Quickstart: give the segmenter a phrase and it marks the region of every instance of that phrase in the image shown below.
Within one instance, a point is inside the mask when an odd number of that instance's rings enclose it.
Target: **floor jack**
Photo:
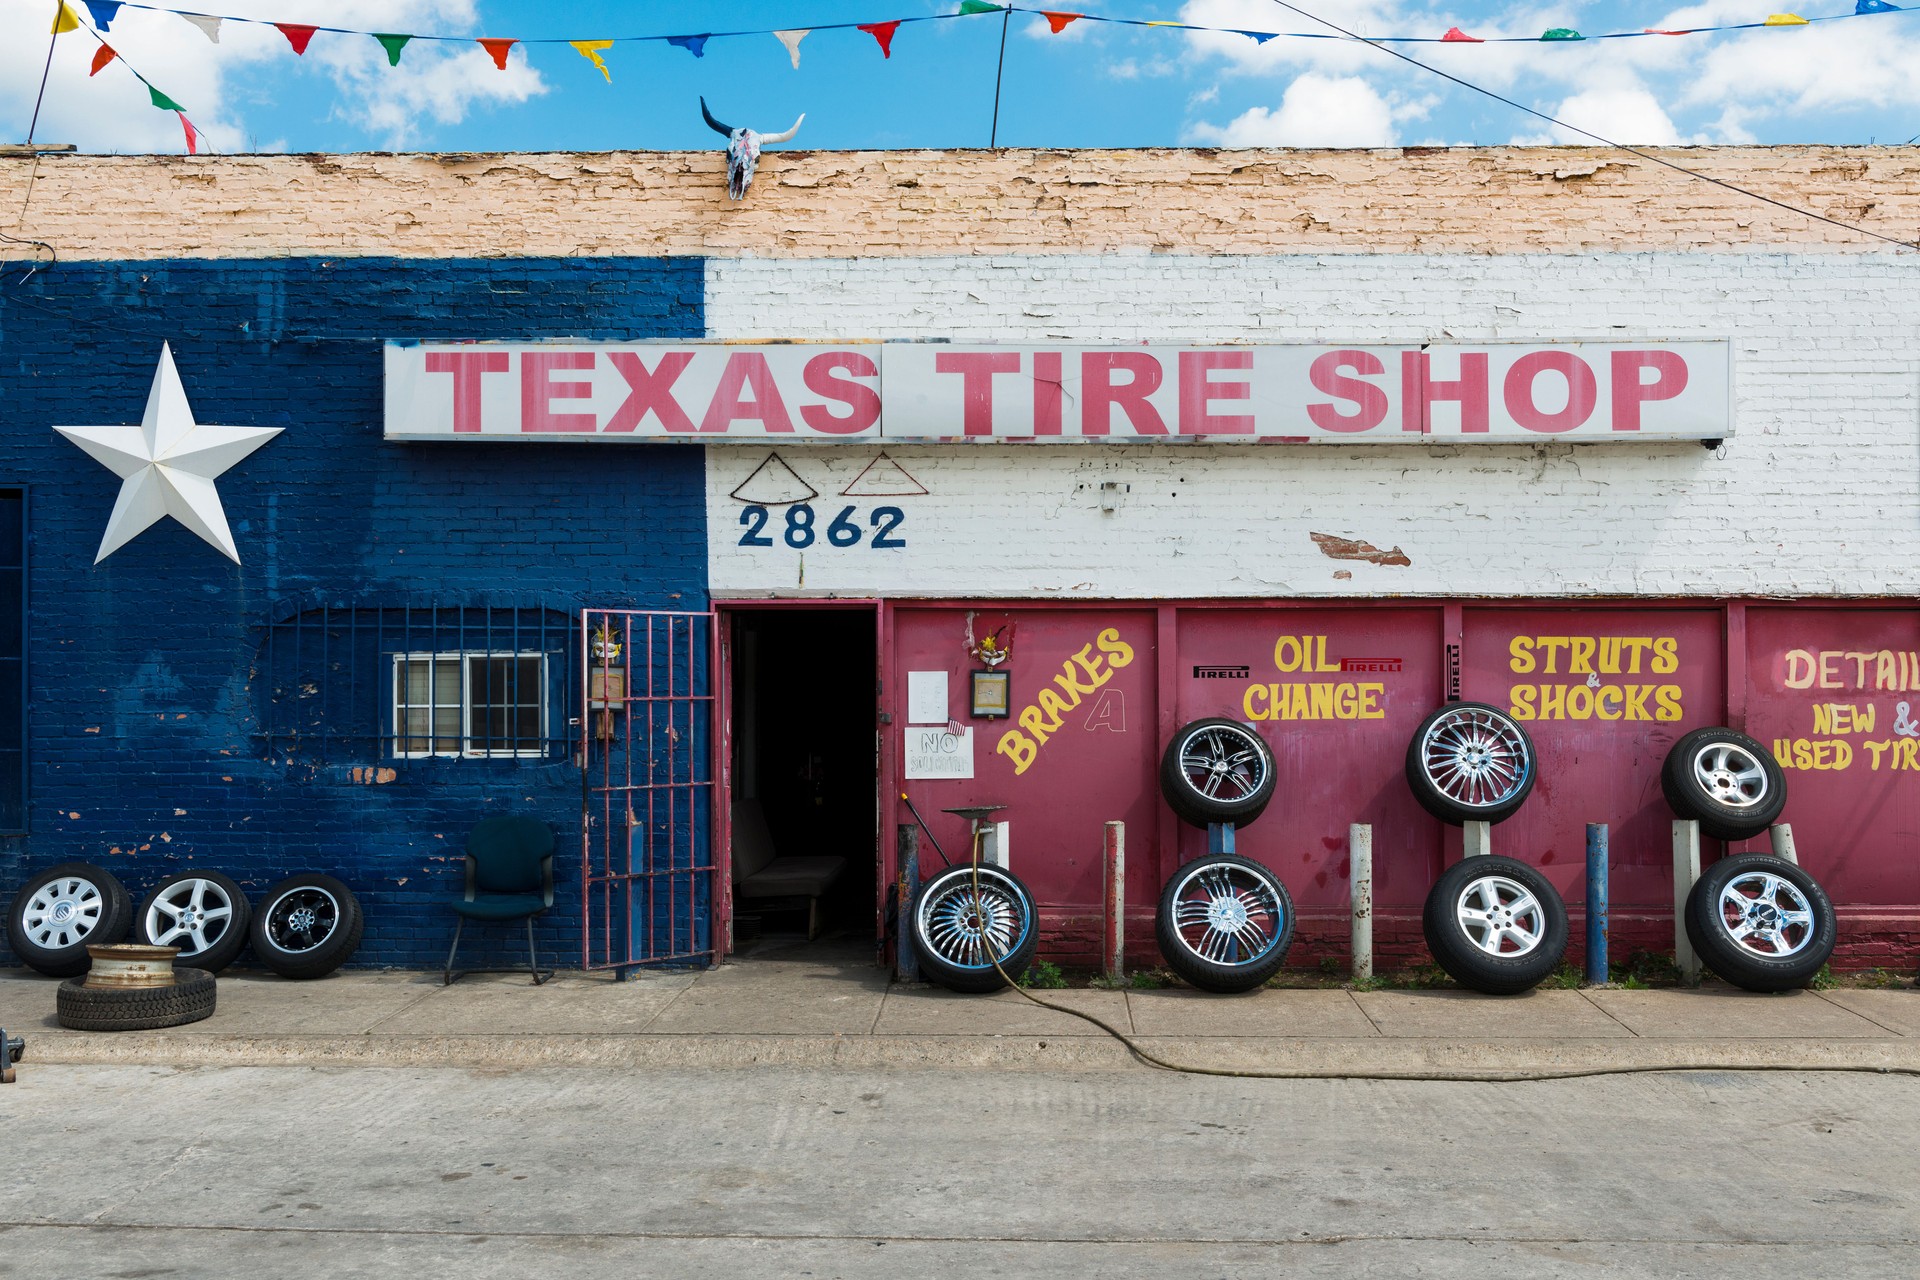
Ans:
[[[25,1040],[20,1037],[9,1037],[4,1028],[0,1026],[0,1083],[13,1083],[15,1079],[14,1065],[24,1056]]]

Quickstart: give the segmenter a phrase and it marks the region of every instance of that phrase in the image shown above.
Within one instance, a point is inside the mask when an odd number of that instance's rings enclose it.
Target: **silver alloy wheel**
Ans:
[[[105,897],[98,885],[84,878],[68,876],[43,885],[29,899],[21,916],[26,937],[35,945],[48,950],[57,950],[80,944],[98,929],[105,904]]]
[[[180,947],[179,961],[186,962],[207,951],[225,935],[232,922],[234,905],[220,885],[208,879],[188,878],[173,883],[153,899],[146,912],[144,932],[154,945]]]
[[[1463,707],[1433,720],[1418,753],[1421,769],[1428,783],[1439,793],[1461,805],[1492,809],[1513,797],[1529,779],[1531,767],[1529,749],[1517,726],[1505,717],[1483,708]]]
[[[1196,731],[1182,743],[1179,755],[1181,774],[1192,791],[1209,800],[1236,803],[1257,794],[1266,782],[1267,765],[1265,753],[1251,731],[1232,726],[1214,724]]]
[[[954,878],[935,892],[924,895],[918,907],[920,934],[941,959],[959,968],[987,969],[1011,955],[1030,927],[1022,894],[988,867],[980,867],[977,897],[971,874]]]
[[[1505,876],[1489,875],[1470,880],[1456,901],[1455,917],[1466,937],[1480,950],[1489,955],[1510,958],[1527,955],[1539,946],[1547,930],[1546,916],[1540,902],[1525,886]]]
[[[1251,964],[1266,956],[1286,928],[1285,911],[1271,884],[1242,867],[1233,864],[1207,863],[1194,867],[1173,891],[1173,932],[1183,946],[1196,957],[1211,964],[1230,966]]]
[[[1816,933],[1812,905],[1793,882],[1766,871],[1754,871],[1731,878],[1720,894],[1720,919],[1732,941],[1746,951],[1768,959],[1780,959],[1797,954],[1808,946]]]
[[[340,905],[331,893],[315,885],[303,885],[287,891],[263,907],[265,936],[275,948],[289,954],[301,954],[312,951],[325,943],[338,928],[341,914]]]
[[[1691,763],[1694,780],[1708,798],[1729,808],[1748,809],[1757,807],[1767,799],[1769,790],[1766,772],[1761,762],[1740,745],[1723,741],[1710,741],[1697,750]]]

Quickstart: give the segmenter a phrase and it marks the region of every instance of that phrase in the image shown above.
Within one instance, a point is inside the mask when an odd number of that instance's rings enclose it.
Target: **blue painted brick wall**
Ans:
[[[387,607],[410,604],[705,609],[703,455],[693,446],[398,444],[382,441],[382,343],[388,339],[702,337],[703,264],[697,259],[486,260],[277,259],[60,264],[0,278],[0,482],[29,488],[29,834],[0,838],[0,904],[35,870],[69,858],[103,863],[138,897],[165,875],[192,865],[226,871],[254,893],[292,871],[338,873],[363,900],[369,925],[356,964],[430,966],[444,959],[465,831],[486,814],[527,811],[549,820],[558,834],[559,907],[539,925],[542,949],[565,964],[578,964],[581,774],[571,761],[389,760],[373,738],[295,752],[267,750],[258,675],[266,624],[318,603]],[[170,519],[149,529],[97,567],[91,564],[120,482],[51,427],[140,421],[162,341],[170,342],[197,421],[287,429],[216,482],[244,564],[237,566]],[[524,955],[496,925],[493,943],[463,944],[463,962],[514,964]],[[355,781],[391,766],[392,781]]]

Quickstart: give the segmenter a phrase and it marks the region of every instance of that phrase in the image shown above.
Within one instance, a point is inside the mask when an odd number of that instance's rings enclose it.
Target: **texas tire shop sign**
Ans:
[[[1732,434],[1729,343],[1709,342],[1455,344],[1414,346],[959,345],[940,343],[389,343],[386,348],[385,438],[396,440],[597,440],[613,442],[1070,442],[1519,443],[1721,439]]]

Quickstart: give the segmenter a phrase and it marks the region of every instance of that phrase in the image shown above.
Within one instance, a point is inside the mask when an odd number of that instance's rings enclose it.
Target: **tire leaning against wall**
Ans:
[[[28,880],[14,897],[7,919],[7,942],[21,962],[47,976],[67,978],[86,973],[90,966],[89,945],[112,945],[124,941],[134,918],[130,895],[118,879],[100,867],[82,862],[68,862],[46,869]]]
[[[1806,986],[1829,960],[1837,939],[1837,918],[1830,899],[1815,879],[1795,864],[1766,854],[1742,854],[1720,859],[1706,869],[1689,894],[1684,910],[1686,931],[1696,953],[1710,970],[1733,985],[1757,992],[1779,992]]]
[[[1038,924],[1033,898],[1024,884],[1010,872],[984,863],[978,868],[979,888],[977,900],[974,891],[974,869],[970,864],[952,867],[928,880],[913,901],[907,927],[911,929],[921,971],[930,981],[957,992],[976,994],[997,991],[1008,984],[1002,973],[1017,980],[1031,964],[1037,948]]]
[[[1769,750],[1757,740],[1724,726],[1693,730],[1678,739],[1668,753],[1661,771],[1662,790],[1676,817],[1700,822],[1702,834],[1719,840],[1739,841],[1761,834],[1778,820],[1788,799],[1784,772]]]
[[[1277,777],[1272,751],[1257,732],[1237,720],[1209,717],[1183,725],[1170,740],[1161,760],[1160,779],[1162,794],[1171,809],[1188,824],[1204,828],[1213,823],[1232,823],[1243,827],[1258,818],[1274,796]]]
[[[1561,961],[1568,945],[1569,923],[1565,905],[1547,878],[1526,863],[1500,856],[1484,855],[1465,858],[1443,871],[1428,894],[1423,911],[1423,930],[1428,947],[1440,967],[1462,986],[1487,994],[1508,995],[1528,991],[1549,975]]]
[[[1198,858],[1181,867],[1164,887],[1155,916],[1156,940],[1167,965],[1193,987],[1214,993],[1233,994],[1259,989],[1282,968],[1295,928],[1295,911],[1290,897],[1279,877],[1261,863],[1236,855],[1213,854]]]
[[[180,947],[179,963],[215,974],[233,962],[247,942],[251,911],[247,897],[238,884],[218,871],[188,870],[164,878],[144,898],[134,920],[134,937],[142,944]]]
[[[302,980],[322,977],[335,971],[355,953],[364,933],[364,916],[360,904],[345,884],[330,875],[307,873],[287,878],[266,890],[253,909],[249,935],[254,955],[267,969],[284,978]]]
[[[1409,743],[1404,770],[1410,788],[1420,805],[1439,820],[1456,826],[1471,821],[1498,823],[1513,815],[1530,795],[1536,780],[1537,760],[1532,740],[1516,721],[1494,706],[1475,702],[1452,702],[1439,708],[1424,719]]]

